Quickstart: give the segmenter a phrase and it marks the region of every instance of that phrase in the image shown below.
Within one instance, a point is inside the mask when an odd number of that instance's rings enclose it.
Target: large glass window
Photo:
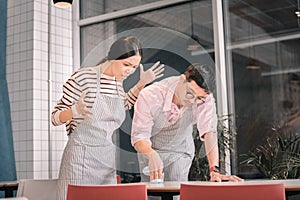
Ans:
[[[226,59],[232,67],[232,74],[226,74],[234,80],[227,80],[233,83],[233,91],[229,93],[229,103],[234,103],[233,113],[236,117],[237,137],[232,161],[236,164],[235,172],[239,175],[259,175],[258,169],[239,164],[246,158],[241,155],[246,154],[265,142],[268,136],[274,141],[274,128],[281,130],[287,125],[295,135],[299,135],[300,127],[300,48],[299,19],[295,14],[297,7],[297,1],[267,0],[224,0],[224,22],[226,33],[226,47],[228,51]],[[129,31],[134,29],[154,27],[159,28],[164,28],[175,31],[195,40],[203,46],[204,50],[196,46],[190,46],[189,42],[182,42],[179,37],[172,37],[166,33],[161,35],[139,32],[138,36],[142,38],[143,45],[151,46],[154,41],[158,41],[165,47],[160,49],[154,48],[147,48],[144,55],[143,62],[152,62],[160,60],[178,73],[182,71],[190,61],[195,62],[207,62],[203,58],[203,52],[207,52],[213,60],[215,51],[212,8],[212,0],[203,0],[201,1],[190,1],[176,5],[166,6],[138,14],[129,14],[123,17],[80,27],[81,37],[81,62],[85,65],[93,65],[106,55],[109,46],[104,45],[102,49],[97,49],[97,45],[115,34]],[[146,0],[140,1],[106,1],[86,0],[81,2],[81,19],[155,2]],[[182,49],[180,55],[173,52],[168,49]],[[130,148],[130,142],[124,142],[122,149]],[[129,136],[123,135],[123,139],[121,141],[129,141]],[[91,62],[86,62],[91,55],[95,55]],[[176,72],[169,70],[169,75]]]
[[[297,2],[293,1],[267,0],[263,1],[253,0],[233,0],[231,1],[223,1],[227,7],[227,28],[230,35],[228,47],[231,51],[232,57],[235,108],[237,119],[237,158],[240,174],[253,175],[261,175],[257,169],[249,166],[239,164],[248,157],[242,156],[250,151],[255,153],[255,149],[261,145],[265,145],[268,136],[272,142],[276,139],[275,129],[279,130],[278,134],[286,134],[284,130],[288,125],[291,129],[293,134],[299,133],[300,129],[299,117],[300,109],[300,56],[299,51],[300,49],[299,20],[295,14],[295,10],[297,10]]]
[[[191,63],[202,63],[214,67],[213,54],[214,43],[213,34],[212,5],[211,0],[206,1],[201,1],[189,2],[156,9],[139,14],[132,15],[103,22],[81,27],[81,47],[80,51],[81,55],[81,62],[83,66],[90,66],[95,64],[103,58],[107,53],[109,45],[100,45],[104,48],[98,48],[100,43],[110,38],[115,34],[135,35],[140,39],[144,48],[142,63],[153,63],[159,60],[165,64],[166,68],[164,73],[166,77],[183,73],[187,66]],[[130,176],[135,180],[132,176],[133,172],[138,172],[138,163],[136,155],[127,153],[134,151],[130,143],[130,131],[132,112],[128,112],[126,119],[119,131],[117,138],[122,149],[119,153],[119,164],[122,169],[121,174],[125,179]],[[138,72],[125,80],[124,87],[126,91],[137,82],[132,80],[138,79]],[[126,3],[118,1],[122,5]],[[120,5],[115,7],[121,9]],[[128,171],[132,175],[127,175]],[[145,66],[149,68],[150,64]]]

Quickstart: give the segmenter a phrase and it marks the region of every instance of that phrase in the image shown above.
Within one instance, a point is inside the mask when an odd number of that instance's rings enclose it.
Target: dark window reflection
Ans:
[[[272,140],[276,140],[276,136],[272,128],[281,129],[288,126],[294,135],[299,135],[300,129],[300,86],[299,82],[300,68],[300,54],[298,53],[300,49],[299,28],[298,20],[294,13],[297,8],[297,1],[291,1],[269,0],[265,1],[253,0],[234,1],[228,1],[229,19],[230,38],[232,49],[232,55],[235,109],[237,117],[236,123],[238,131],[237,140],[237,161],[239,173],[249,177],[253,177],[264,176],[256,168],[239,164],[246,158],[241,156],[255,150],[258,146],[265,144],[268,137]],[[286,134],[282,130],[279,134]]]

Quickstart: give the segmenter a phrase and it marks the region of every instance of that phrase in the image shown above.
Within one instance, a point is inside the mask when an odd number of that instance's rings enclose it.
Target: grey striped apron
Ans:
[[[175,123],[173,124],[167,121],[167,119],[163,111],[160,112],[159,116],[155,118],[155,121],[152,130],[152,135],[151,140],[152,144],[152,148],[158,152],[164,164],[164,169],[163,169],[165,181],[187,181],[189,171],[194,155],[195,148],[192,134],[193,130],[192,115],[192,107],[189,107]],[[140,169],[141,170],[148,165],[148,160],[141,155],[138,156],[139,159]],[[143,182],[149,181],[149,177],[145,176],[141,173],[141,177]]]
[[[120,127],[125,118],[124,99],[120,97],[111,97],[100,94],[100,66],[97,73],[97,93],[95,101],[91,110],[93,114],[91,118],[87,118],[82,121],[73,132],[69,135],[69,139],[63,154],[59,176],[58,189],[58,200],[66,200],[67,184],[86,185],[90,185],[111,184],[116,183],[115,151],[115,146],[112,141],[112,136],[115,130]]]

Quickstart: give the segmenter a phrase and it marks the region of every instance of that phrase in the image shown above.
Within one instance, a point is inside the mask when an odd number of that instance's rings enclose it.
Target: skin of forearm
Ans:
[[[72,109],[70,109],[62,111],[59,115],[59,118],[60,122],[64,123],[71,119],[72,119],[73,116]]]
[[[218,166],[219,160],[218,146],[218,142],[217,133],[211,132],[207,133],[206,133],[204,137],[205,141],[204,140],[205,148],[206,152],[208,161],[210,167],[214,166]]]
[[[134,145],[135,150],[139,153],[143,154],[145,157],[149,159],[149,155],[154,152],[154,151],[151,146],[148,142],[144,140],[139,140],[141,141],[136,142]]]

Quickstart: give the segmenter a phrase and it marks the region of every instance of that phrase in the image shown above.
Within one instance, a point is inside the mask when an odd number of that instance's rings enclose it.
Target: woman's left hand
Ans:
[[[146,85],[163,76],[162,72],[164,71],[164,64],[160,64],[160,61],[157,61],[155,64],[146,71],[145,72],[142,64],[140,64],[140,80],[141,84],[145,86]]]

